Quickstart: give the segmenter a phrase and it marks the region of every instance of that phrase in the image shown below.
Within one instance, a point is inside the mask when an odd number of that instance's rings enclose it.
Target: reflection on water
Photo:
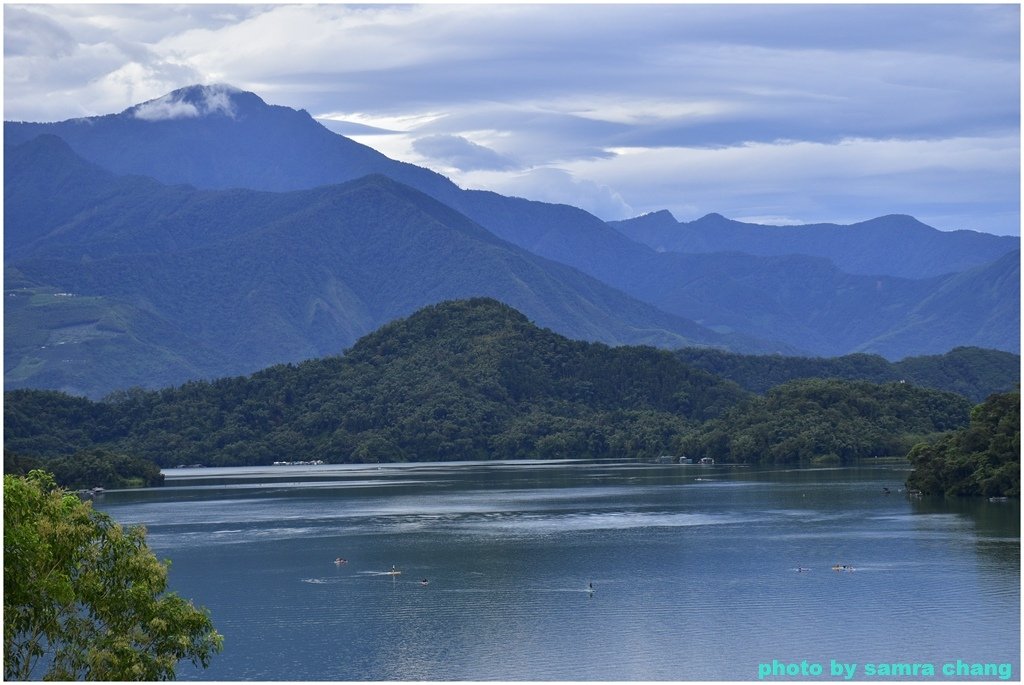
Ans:
[[[121,522],[146,524],[153,550],[172,561],[172,588],[210,609],[226,647],[205,672],[183,664],[178,677],[224,680],[648,680],[757,679],[758,664],[771,661],[934,662],[959,659],[1012,664],[1015,681],[1019,674],[1019,502],[916,500],[897,494],[907,472],[892,468],[789,470],[577,462],[291,467],[170,471],[167,488],[109,493],[102,505]],[[853,571],[832,571],[833,564],[847,564]]]

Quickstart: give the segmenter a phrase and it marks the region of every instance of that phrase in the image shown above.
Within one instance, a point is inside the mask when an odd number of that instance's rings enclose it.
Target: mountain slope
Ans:
[[[87,349],[163,349],[159,356],[184,360],[184,367],[156,369],[143,385],[155,387],[196,377],[248,372],[271,364],[336,353],[377,326],[439,300],[485,295],[499,298],[527,312],[537,322],[570,336],[612,343],[645,343],[664,346],[741,343],[640,303],[571,268],[535,256],[501,240],[438,201],[387,178],[373,175],[347,184],[286,193],[239,190],[203,191],[183,186],[167,187],[144,178],[107,176],[107,186],[66,147],[44,138],[16,148],[7,163],[7,196],[32,199],[8,205],[12,260],[6,267],[21,280],[6,284],[10,301],[25,302],[5,323],[5,376],[8,387],[40,385],[96,395],[129,384],[116,371],[85,380],[95,355],[78,354]],[[37,157],[42,168],[80,169],[85,175],[79,184],[64,174],[58,183],[33,170]],[[66,209],[43,218],[31,207],[48,205],[56,191],[65,194]],[[136,383],[146,360],[131,354],[118,362]],[[39,351],[62,342],[59,361]],[[52,303],[39,300],[54,293],[73,293]],[[145,318],[161,325],[135,326]]]
[[[186,183],[209,189],[243,188],[280,191],[295,190],[337,183],[384,171],[392,178],[435,194],[442,188],[458,190],[449,180],[429,170],[391,160],[373,149],[333,133],[316,122],[306,111],[268,104],[254,94],[222,85],[185,87],[157,99],[128,108],[121,113],[50,123],[5,122],[5,145],[17,145],[43,134],[53,134],[65,140],[79,155],[119,175],[145,175],[167,184]],[[240,163],[239,152],[245,150],[245,163]]]
[[[937,283],[934,291],[914,306],[906,315],[901,324],[865,344],[864,348],[889,357],[895,350],[905,349],[910,341],[925,353],[935,354],[949,348],[948,341],[954,336],[966,345],[1011,351],[1020,349],[1020,251],[1008,253],[993,263],[952,275]]]

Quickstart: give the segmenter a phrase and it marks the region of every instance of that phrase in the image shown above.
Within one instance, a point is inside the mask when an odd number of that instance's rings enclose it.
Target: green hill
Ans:
[[[345,356],[276,366],[250,376],[198,382],[156,392],[124,391],[103,404],[48,391],[18,390],[5,394],[6,445],[15,452],[56,456],[95,446],[149,458],[165,467],[187,462],[214,465],[266,464],[273,461],[321,459],[332,462],[419,461],[510,458],[653,457],[667,449],[677,435],[724,411],[744,395],[736,386],[678,361],[671,353],[647,347],[617,347],[573,341],[535,326],[514,309],[487,298],[431,306],[361,339]]]
[[[574,341],[530,323],[521,313],[492,299],[477,298],[427,307],[362,338],[345,355],[271,367],[250,376],[195,382],[158,391],[126,390],[100,403],[51,391],[17,390],[5,393],[5,439],[8,450],[31,457],[59,457],[94,448],[151,460],[165,467],[179,464],[242,465],[317,459],[333,462],[431,461],[536,458],[653,458],[667,452],[749,463],[848,463],[865,456],[902,455],[922,438],[966,425],[971,404],[961,396],[895,383],[881,385],[861,381],[795,380],[756,397],[736,385],[679,360],[673,353],[648,347],[618,347]]]

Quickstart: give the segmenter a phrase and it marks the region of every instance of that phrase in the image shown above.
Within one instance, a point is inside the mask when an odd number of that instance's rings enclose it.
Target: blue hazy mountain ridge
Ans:
[[[327,130],[305,112],[265,104],[258,96],[223,87],[192,86],[113,115],[46,124],[4,122],[7,140],[14,142],[47,132],[61,136],[83,157],[117,173],[149,175],[165,183],[187,183],[206,188],[242,187],[271,190],[286,190],[347,181],[366,173],[380,173],[419,189],[460,212],[500,238],[545,257],[572,266],[641,301],[719,331],[769,340],[817,356],[876,351],[890,358],[939,353],[964,345],[982,345],[1015,352],[1019,350],[1019,290],[987,287],[985,277],[1019,282],[1019,272],[977,272],[979,291],[957,292],[959,266],[937,266],[943,275],[908,279],[893,264],[892,254],[907,252],[889,242],[869,239],[837,250],[857,253],[863,262],[876,264],[873,275],[852,274],[837,266],[830,257],[797,254],[757,255],[737,244],[728,251],[694,255],[656,250],[631,239],[600,219],[578,208],[507,197],[487,191],[462,190],[437,173],[397,161]],[[905,232],[924,234],[936,245],[961,238],[919,224],[884,217],[873,222],[885,226],[898,246]],[[980,320],[970,327],[958,327],[959,308],[970,308]],[[976,258],[974,269],[993,261],[987,252]],[[969,244],[956,242],[961,257],[973,251]],[[1000,245],[1019,245],[1019,240],[999,238]],[[170,117],[171,113],[185,109],[190,115]]]
[[[667,210],[609,225],[579,208],[506,197],[491,192],[462,190],[437,172],[398,161],[323,127],[305,111],[265,103],[259,96],[225,86],[190,86],[116,114],[50,123],[4,122],[7,144],[25,142],[43,132],[62,136],[81,156],[117,173],[147,175],[168,184],[187,183],[203,188],[244,188],[268,190],[293,190],[347,181],[372,173],[381,173],[420,190],[461,211],[498,236],[545,256],[601,264],[609,260],[630,262],[644,255],[632,242],[673,251],[705,253],[738,251],[761,256],[796,254],[827,257],[848,273],[916,278],[947,274],[983,264],[1019,247],[1019,238],[968,231],[941,232],[907,216],[890,215],[847,226],[820,224],[792,227],[769,227],[733,221],[715,213],[689,223],[678,223]],[[141,115],[142,111],[166,109],[165,118]],[[191,109],[192,116],[175,115],[172,106]]]
[[[5,386],[62,389],[95,397],[130,384],[157,387],[196,378],[251,372],[272,364],[337,353],[382,324],[438,301],[483,295],[496,297],[526,312],[538,324],[580,339],[661,346],[710,345],[758,351],[787,348],[719,334],[633,299],[572,268],[532,254],[502,240],[431,197],[379,174],[338,185],[281,193],[237,189],[213,191],[182,185],[168,186],[143,177],[117,176],[79,158],[61,138],[45,135],[9,149],[5,157],[5,254],[6,258]]]
[[[992,262],[1009,252],[1019,249],[1020,239],[1013,236],[1000,236],[969,230],[939,231],[908,215],[888,215],[849,225],[824,223],[792,226],[773,226],[735,221],[714,212],[691,222],[679,222],[667,209],[626,220],[607,223],[628,237],[658,250],[687,253],[705,253],[739,251],[761,256],[777,256],[801,254],[828,258],[844,271],[853,274],[871,275],[882,274],[911,278],[925,278],[963,271]]]

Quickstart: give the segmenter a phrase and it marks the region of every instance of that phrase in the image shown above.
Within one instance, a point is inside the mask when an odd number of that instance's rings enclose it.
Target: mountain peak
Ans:
[[[226,84],[201,85],[197,84],[178,89],[160,97],[129,108],[123,114],[138,119],[149,121],[195,118],[211,116],[224,116],[234,119],[238,113],[239,97],[243,96],[260,99],[256,96]]]
[[[707,228],[715,228],[736,227],[742,224],[721,214],[712,212],[690,222],[684,222],[691,226],[699,226]]]

